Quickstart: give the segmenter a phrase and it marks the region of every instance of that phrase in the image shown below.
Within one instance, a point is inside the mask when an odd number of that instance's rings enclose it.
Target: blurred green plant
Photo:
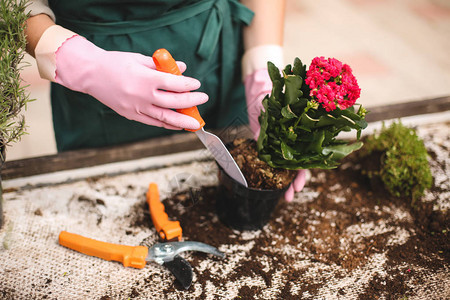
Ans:
[[[257,144],[257,150],[260,158],[272,167],[294,170],[314,168],[329,169],[336,168],[344,157],[352,152],[361,148],[363,143],[359,141],[361,130],[367,127],[367,123],[364,118],[367,111],[360,105],[357,111],[353,105],[343,110],[338,108],[328,111],[311,96],[310,87],[304,83],[307,76],[306,66],[296,57],[293,66],[287,65],[281,75],[279,69],[272,63],[268,62],[268,70],[273,86],[272,92],[263,99],[263,109],[259,118],[261,129]],[[357,131],[357,141],[353,143],[337,139],[338,134],[343,131],[351,131],[352,129]]]
[[[21,113],[22,109],[26,108],[27,103],[31,101],[20,76],[20,72],[27,64],[22,63],[25,53],[26,45],[25,26],[25,22],[28,17],[25,11],[28,1],[22,0],[2,0],[0,3],[0,47],[1,51],[0,56],[0,148],[4,149],[8,145],[13,142],[18,141],[25,132],[25,120]]]
[[[414,205],[415,201],[423,195],[425,190],[430,188],[432,184],[432,177],[428,159],[428,153],[423,142],[417,135],[416,131],[403,125],[400,121],[392,123],[388,128],[384,123],[380,132],[370,136],[365,141],[365,145],[363,149],[360,153],[362,157],[368,156],[375,152],[381,153],[380,170],[367,174],[369,177],[374,176],[379,176],[388,191],[394,196],[411,198],[411,204]]]

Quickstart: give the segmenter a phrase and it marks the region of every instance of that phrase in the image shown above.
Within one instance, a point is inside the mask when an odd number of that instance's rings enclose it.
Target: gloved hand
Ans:
[[[284,197],[287,202],[291,202],[293,200],[295,192],[300,192],[303,188],[306,182],[306,170],[302,169],[300,170],[299,170],[294,180],[291,184],[288,189],[285,193]]]
[[[89,94],[124,117],[146,124],[171,129],[198,129],[201,125],[193,118],[177,112],[171,109],[186,108],[203,104],[209,99],[205,93],[195,92],[189,92],[200,88],[200,82],[193,78],[179,76],[157,71],[152,58],[147,56],[135,53],[112,51],[106,51],[98,47],[84,38],[56,25],[47,29],[42,36],[35,50],[37,63],[42,77],[56,82],[72,90]],[[185,63],[179,63],[180,69],[185,70]],[[55,40],[60,40],[56,44]]]
[[[267,67],[267,62],[270,61],[280,68],[283,63],[283,51],[282,46],[271,44],[254,47],[246,50],[242,58],[242,73],[245,89],[247,107],[249,124],[255,140],[258,139],[260,127],[258,119],[262,108],[262,101],[266,94],[270,94],[272,87],[272,83],[268,74]]]
[[[271,93],[272,83],[268,74],[267,68],[263,68],[265,69],[260,69],[247,76],[244,81],[245,90],[247,107],[249,123],[250,128],[256,141],[258,139],[260,130],[260,126],[258,118],[263,108],[262,101],[266,95]]]

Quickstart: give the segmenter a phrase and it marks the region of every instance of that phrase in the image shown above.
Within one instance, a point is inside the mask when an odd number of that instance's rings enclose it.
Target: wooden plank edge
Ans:
[[[118,162],[143,158],[148,157],[202,149],[203,146],[194,133],[181,133],[138,142],[110,147],[69,151],[63,152],[53,155],[10,161],[6,161],[1,172],[2,179],[6,180],[11,179],[80,168],[95,166],[114,162]],[[450,110],[450,96],[436,98],[423,100],[369,108],[370,113],[366,117],[367,122],[374,122],[406,117],[410,116],[442,112]],[[225,142],[235,136],[249,136],[249,131],[247,126],[240,127],[224,130],[217,130],[213,132],[221,137]]]
[[[437,113],[446,111],[450,110],[450,96],[441,97],[410,102],[398,103],[384,106],[372,107],[366,108],[369,112],[366,117],[367,122],[371,122],[401,118],[418,115]]]
[[[60,171],[95,166],[114,162],[118,162],[175,153],[201,149],[203,146],[194,133],[181,133],[168,136],[162,137],[126,144],[109,147],[76,150],[63,152],[53,155],[9,161],[6,161],[1,172],[2,179],[6,180],[10,179]]]

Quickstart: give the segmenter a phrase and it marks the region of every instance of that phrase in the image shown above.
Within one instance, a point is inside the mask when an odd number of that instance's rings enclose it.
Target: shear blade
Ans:
[[[189,288],[192,282],[193,274],[192,269],[189,263],[183,258],[178,255],[177,255],[175,256],[174,256],[173,260],[164,262],[163,265],[169,269],[172,273],[185,289]]]

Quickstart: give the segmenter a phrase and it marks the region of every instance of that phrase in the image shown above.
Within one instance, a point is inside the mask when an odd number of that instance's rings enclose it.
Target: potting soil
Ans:
[[[6,193],[4,206],[6,223],[0,232],[0,299],[276,299],[448,299],[450,295],[450,245],[448,235],[449,228],[450,188],[449,171],[450,123],[420,126],[417,133],[423,138],[430,155],[430,164],[434,180],[433,187],[425,194],[417,208],[411,208],[407,199],[393,198],[379,186],[374,186],[360,174],[360,163],[352,155],[336,170],[313,170],[306,186],[291,203],[280,201],[267,225],[259,231],[235,231],[220,223],[215,213],[215,200],[217,196],[217,170],[213,161],[193,162],[189,164],[110,177],[103,177],[45,187],[35,187]],[[192,286],[185,292],[169,271],[155,263],[150,263],[143,269],[125,268],[119,263],[88,256],[58,245],[58,233],[65,230],[108,242],[131,245],[150,245],[158,241],[158,236],[152,224],[145,198],[149,182],[157,182],[168,216],[181,222],[184,239],[204,242],[217,247],[227,255],[222,259],[199,253],[186,253],[181,255],[191,264],[194,274]]]

